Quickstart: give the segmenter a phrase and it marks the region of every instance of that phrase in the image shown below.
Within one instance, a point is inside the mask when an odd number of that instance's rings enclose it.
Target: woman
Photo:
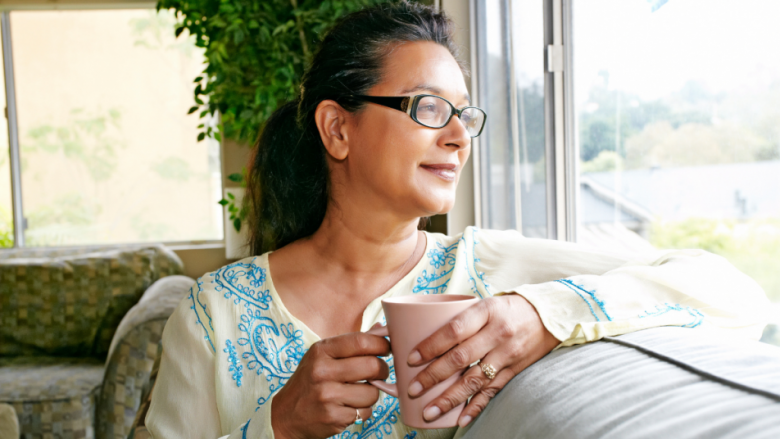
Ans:
[[[304,78],[300,97],[275,112],[262,132],[252,166],[249,188],[253,214],[251,247],[255,256],[203,276],[166,324],[162,362],[146,425],[156,438],[240,438],[451,438],[456,429],[412,431],[398,419],[398,401],[359,381],[388,378],[394,363],[386,339],[361,332],[382,321],[381,298],[409,294],[467,293],[484,299],[418,346],[407,360],[412,366],[439,357],[420,374],[408,390],[414,396],[477,360],[494,368],[471,367],[458,382],[424,411],[429,421],[471,397],[458,422],[466,426],[514,376],[555,348],[655,326],[701,326],[757,338],[762,328],[762,307],[767,303],[761,288],[722,259],[701,251],[659,252],[635,261],[569,243],[527,239],[516,233],[469,229],[454,238],[417,231],[419,219],[451,210],[458,178],[470,154],[471,140],[482,131],[484,113],[470,107],[463,71],[451,35],[451,24],[443,14],[413,3],[377,6],[345,17],[326,35]]]

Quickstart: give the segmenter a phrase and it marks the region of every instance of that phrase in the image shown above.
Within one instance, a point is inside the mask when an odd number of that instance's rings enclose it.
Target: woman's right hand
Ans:
[[[292,377],[272,400],[272,428],[277,439],[312,439],[327,438],[342,432],[356,420],[356,408],[364,421],[371,416],[373,404],[379,399],[379,390],[367,383],[356,383],[363,380],[385,380],[389,374],[388,364],[376,356],[385,356],[390,354],[390,344],[384,337],[357,332],[325,339],[313,344],[303,357]]]

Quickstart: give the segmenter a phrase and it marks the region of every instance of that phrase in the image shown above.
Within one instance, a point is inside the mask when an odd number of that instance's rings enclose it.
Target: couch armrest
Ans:
[[[123,318],[113,337],[106,362],[106,368],[96,413],[96,437],[105,438],[125,437],[129,431],[141,401],[142,391],[149,379],[165,323],[180,301],[186,297],[195,281],[189,277],[177,275],[159,279],[146,290],[140,300]]]
[[[157,355],[150,375],[150,379],[142,391],[141,404],[138,410],[127,439],[150,439],[151,435],[145,425],[145,418],[151,403],[151,396],[155,381],[158,374],[161,360],[162,350],[162,346],[161,342],[158,346]]]

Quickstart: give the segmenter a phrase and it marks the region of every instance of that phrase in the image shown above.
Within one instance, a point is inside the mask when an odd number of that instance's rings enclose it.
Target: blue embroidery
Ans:
[[[445,292],[451,277],[450,275],[454,269],[456,262],[455,252],[458,246],[458,242],[448,247],[443,246],[441,243],[436,242],[437,248],[431,249],[428,253],[430,264],[433,268],[429,274],[427,269],[422,271],[421,275],[417,279],[417,284],[413,289],[413,293],[436,294],[441,294]]]
[[[275,321],[263,315],[260,310],[247,309],[246,313],[241,316],[241,322],[237,328],[247,336],[238,339],[238,344],[249,348],[248,352],[243,352],[242,358],[247,360],[247,369],[255,371],[257,375],[264,374],[269,384],[269,395],[258,399],[259,406],[265,404],[291,377],[306,351],[302,337],[302,331],[295,328],[292,323],[277,325]]]
[[[250,420],[249,419],[245,425],[241,428],[242,432],[242,439],[247,439],[247,432],[250,421],[251,422],[251,418]]]
[[[243,303],[247,308],[254,307],[264,310],[268,310],[271,299],[269,289],[265,288],[266,273],[265,269],[256,265],[253,260],[247,263],[238,262],[233,264],[230,264],[218,270],[213,274],[216,291],[223,292],[224,298],[233,298],[234,304]],[[240,282],[244,279],[248,280],[248,286]]]
[[[371,418],[363,422],[362,428],[353,426],[339,434],[331,437],[330,439],[379,439],[392,434],[394,425],[398,423],[399,417],[399,405],[397,399],[389,395],[385,395],[380,403],[376,405]],[[350,430],[350,429],[359,428],[359,432]]]
[[[672,305],[666,302],[663,306],[656,306],[654,311],[645,311],[645,313],[639,315],[640,318],[651,317],[656,317],[667,313],[671,311],[687,312],[693,319],[691,322],[681,326],[683,327],[694,328],[698,326],[702,323],[704,315],[696,309],[691,307],[684,307],[679,304]]]
[[[226,349],[223,349],[223,352],[228,353],[228,361],[230,364],[228,371],[233,373],[232,377],[236,382],[237,387],[241,387],[241,380],[243,376],[243,371],[242,373],[243,366],[239,362],[237,356],[236,349],[229,338],[226,342]]]
[[[398,423],[400,410],[398,400],[394,397],[385,394],[381,401],[375,406],[370,419],[364,421],[360,432],[355,432],[347,430],[338,435],[331,437],[331,439],[381,439],[387,435],[392,435],[394,425]],[[396,380],[392,356],[382,357],[388,364],[390,368],[390,375],[387,382],[394,383]],[[416,432],[410,432],[405,438],[415,438],[417,434]],[[349,428],[357,428],[353,426]]]
[[[192,305],[190,308],[196,313],[196,323],[201,326],[206,334],[203,338],[208,341],[213,352],[216,353],[215,347],[209,335],[209,331],[207,330],[200,317],[200,313],[197,307],[199,306],[202,311],[206,316],[208,318],[209,326],[213,332],[212,320],[206,309],[206,306],[200,301],[199,297],[202,290],[203,282],[199,279],[196,283],[198,290],[197,295],[193,295],[192,288],[188,297],[192,301]]]
[[[247,370],[255,371],[256,375],[264,375],[269,385],[269,392],[267,396],[258,398],[258,404],[263,406],[289,380],[306,351],[301,330],[296,329],[292,323],[278,325],[273,319],[262,314],[269,309],[272,298],[265,284],[267,277],[266,270],[254,264],[254,259],[248,263],[237,262],[217,270],[213,275],[216,290],[236,305],[242,305],[246,308],[245,313],[240,316],[239,330],[244,336],[238,338],[237,343],[247,349],[240,354],[242,359],[246,361]],[[237,371],[228,369],[234,372],[234,380]],[[238,365],[239,372],[243,367]],[[236,383],[240,387],[240,379]],[[234,359],[229,358],[232,364]],[[239,378],[244,374],[240,373]]]
[[[572,281],[568,279],[560,279],[555,281],[560,283],[564,285],[568,288],[573,291],[577,294],[585,301],[589,308],[591,313],[595,317],[597,321],[601,321],[595,312],[589,301],[579,292],[583,292],[592,298],[592,299],[597,305],[606,317],[608,321],[612,321],[611,316],[607,313],[604,302],[598,299],[595,294],[595,290],[590,292],[581,286],[576,284]]]
[[[470,280],[472,292],[481,299],[484,298],[477,285],[477,279],[481,282],[484,287],[487,294],[492,296],[489,290],[490,285],[486,281],[484,272],[479,272],[477,269],[477,263],[482,260],[476,257],[475,248],[479,243],[476,238],[476,234],[478,229],[474,227],[470,227],[472,230],[472,238],[473,244],[472,249],[472,264],[476,279],[469,269],[469,265],[468,262],[464,265]],[[465,239],[466,233],[465,231],[460,239],[463,243],[464,254],[468,254],[468,247]]]

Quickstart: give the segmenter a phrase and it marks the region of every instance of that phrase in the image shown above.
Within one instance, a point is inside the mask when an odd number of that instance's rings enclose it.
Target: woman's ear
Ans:
[[[332,100],[324,100],[318,104],[315,114],[315,121],[320,135],[324,145],[329,154],[336,160],[344,160],[348,156],[349,150],[347,131],[347,124],[348,112],[341,107],[338,103]]]

